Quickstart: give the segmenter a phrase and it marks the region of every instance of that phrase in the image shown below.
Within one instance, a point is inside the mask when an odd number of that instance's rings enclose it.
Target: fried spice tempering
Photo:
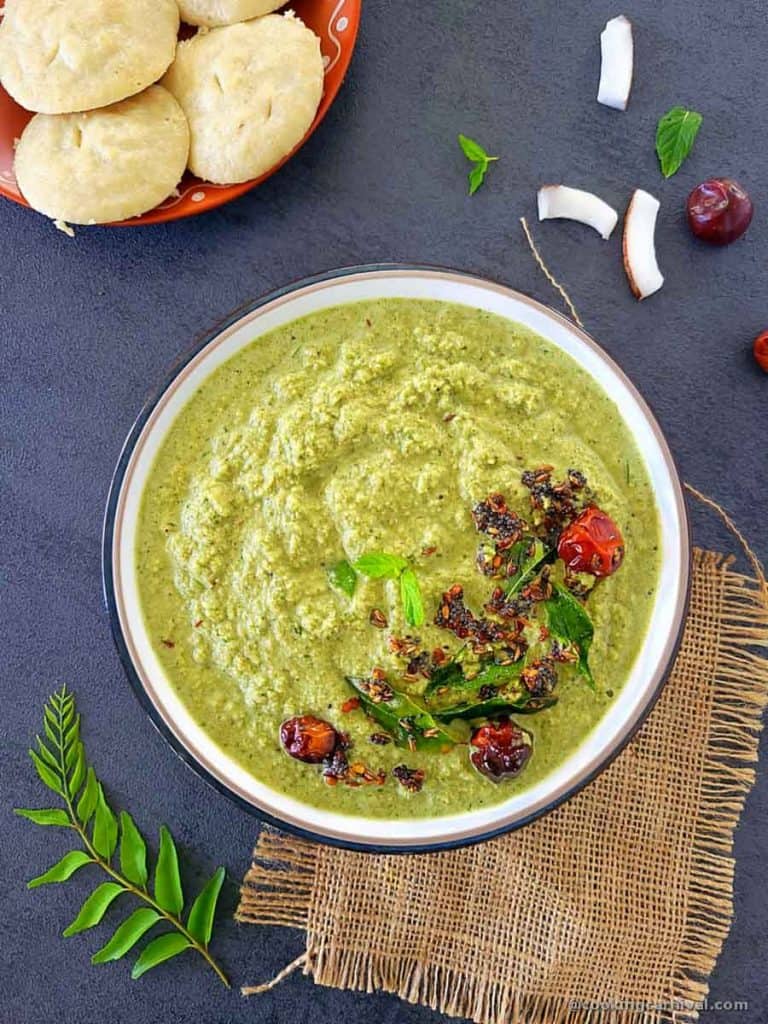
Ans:
[[[392,773],[401,785],[409,792],[416,793],[420,791],[424,783],[425,775],[424,769],[410,768],[403,764],[399,764],[392,769]]]

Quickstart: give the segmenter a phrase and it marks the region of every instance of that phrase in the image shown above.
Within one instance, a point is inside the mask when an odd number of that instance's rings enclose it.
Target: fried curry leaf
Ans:
[[[534,696],[526,692],[521,692],[517,696],[500,694],[483,700],[469,701],[432,712],[438,721],[447,722],[456,719],[470,720],[488,718],[504,714],[532,714],[549,708],[558,702],[556,696]]]
[[[505,665],[494,663],[484,665],[478,674],[470,678],[466,677],[461,666],[454,663],[434,673],[425,691],[425,697],[428,701],[433,716],[440,721],[481,718],[507,713],[534,713],[552,706],[558,699],[548,696],[532,696],[520,680],[523,662]],[[488,686],[498,691],[485,697],[480,694]]]
[[[473,682],[466,679],[462,665],[454,660],[432,670],[431,676],[424,692],[425,699],[429,704],[437,694],[446,691],[453,693],[466,691]]]
[[[329,581],[333,587],[342,591],[350,598],[354,595],[357,583],[357,574],[351,564],[345,560],[341,560],[328,568],[328,575]]]
[[[508,684],[519,677],[522,669],[522,663],[504,665],[491,662],[483,665],[478,673],[468,678],[461,664],[453,661],[433,671],[424,694],[427,701],[430,705],[438,703],[444,706],[467,701],[467,696],[477,694],[483,686],[501,687]]]
[[[552,598],[545,602],[549,632],[560,641],[574,646],[579,653],[578,668],[590,687],[595,690],[595,682],[588,661],[588,656],[594,633],[593,624],[586,610],[576,598],[561,584],[554,583]]]
[[[359,698],[362,709],[391,735],[398,745],[412,749],[427,750],[442,752],[447,750],[458,742],[458,737],[449,731],[442,725],[426,710],[408,696],[393,689],[391,699],[374,701],[371,697],[368,688],[369,680],[358,677],[346,677],[347,682]]]
[[[542,541],[536,538],[526,538],[513,545],[510,555],[510,562],[517,565],[517,572],[509,578],[506,591],[508,597],[516,594],[533,579],[539,569],[552,555],[552,551],[545,546]]]

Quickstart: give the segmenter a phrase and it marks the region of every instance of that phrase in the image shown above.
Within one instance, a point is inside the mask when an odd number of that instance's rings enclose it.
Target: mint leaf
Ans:
[[[328,578],[332,586],[342,591],[351,598],[354,594],[357,583],[357,575],[351,564],[347,560],[342,560],[332,565],[328,570]]]
[[[406,568],[400,577],[400,591],[404,614],[407,624],[418,628],[424,624],[425,615],[421,592],[418,580],[412,568]]]
[[[473,195],[482,185],[490,163],[499,159],[498,157],[489,155],[481,145],[474,140],[462,134],[458,134],[458,141],[463,154],[474,164],[468,175],[469,185],[469,196]]]
[[[371,579],[398,579],[403,571],[408,568],[408,561],[400,556],[374,551],[363,555],[353,563],[353,568],[363,575]]]
[[[489,155],[480,144],[463,134],[459,134],[458,137],[459,144],[464,154],[470,161],[477,162],[488,162],[490,158]]]
[[[703,119],[701,114],[676,105],[672,108],[659,120],[656,135],[656,150],[663,176],[667,179],[676,173],[691,151]]]

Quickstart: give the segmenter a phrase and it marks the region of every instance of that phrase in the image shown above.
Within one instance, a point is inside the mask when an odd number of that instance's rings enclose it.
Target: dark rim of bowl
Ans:
[[[579,793],[615,760],[637,733],[654,707],[674,665],[682,640],[690,600],[692,539],[690,521],[678,466],[651,406],[616,362],[584,331],[560,313],[508,286],[473,273],[432,264],[404,263],[379,263],[340,268],[300,279],[240,305],[209,330],[198,336],[189,350],[173,363],[159,387],[151,392],[128,433],[111,480],[104,517],[102,539],[102,576],[103,594],[112,634],[122,665],[136,697],[154,726],[179,758],[202,780],[259,820],[301,838],[331,846],[361,852],[393,854],[428,853],[470,846],[518,829],[547,814]],[[147,421],[162,397],[184,368],[211,342],[245,315],[289,294],[313,285],[361,274],[378,274],[391,272],[430,272],[460,277],[478,284],[503,289],[558,320],[595,350],[629,389],[643,410],[658,440],[677,491],[677,505],[680,513],[682,568],[684,584],[677,630],[670,646],[666,663],[660,671],[657,684],[636,719],[595,768],[548,803],[525,816],[472,835],[423,843],[390,845],[379,842],[366,842],[326,835],[281,819],[246,800],[208,771],[172,732],[146,692],[129,653],[118,612],[112,561],[117,510],[125,474],[137,442]]]

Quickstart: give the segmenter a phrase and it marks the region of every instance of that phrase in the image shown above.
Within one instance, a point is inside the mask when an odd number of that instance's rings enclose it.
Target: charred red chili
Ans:
[[[606,577],[612,574],[621,566],[625,551],[623,538],[618,526],[605,512],[595,506],[589,506],[568,526],[561,533],[557,548],[558,554],[570,572],[583,572],[599,578]]]

